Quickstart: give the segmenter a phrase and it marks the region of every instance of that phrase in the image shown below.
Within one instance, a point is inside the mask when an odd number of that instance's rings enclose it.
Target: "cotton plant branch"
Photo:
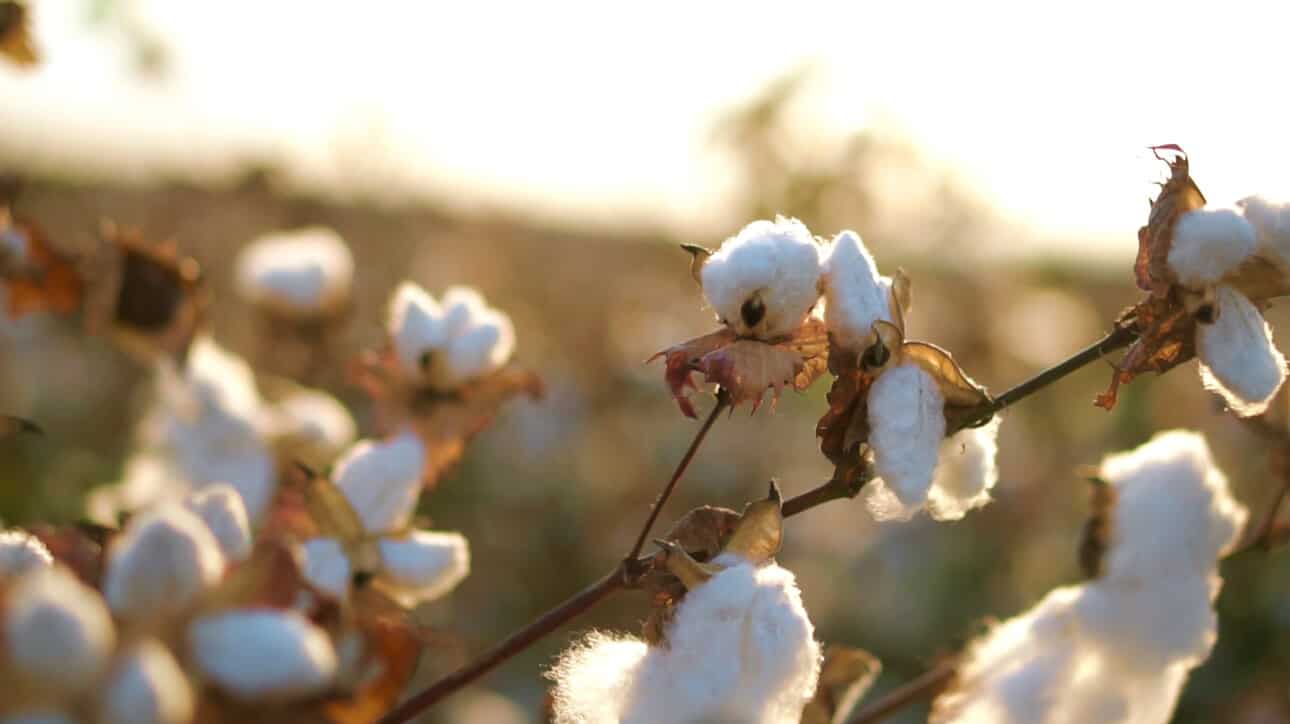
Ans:
[[[638,556],[662,509],[718,417],[731,404],[728,393],[719,390],[716,404],[705,420],[658,498],[628,555],[612,570],[595,583],[545,613],[461,669],[441,679],[407,700],[380,720],[380,724],[397,724],[405,722],[465,686],[475,681],[617,591],[635,586],[642,575],[660,564],[660,555]],[[962,416],[958,429],[987,421],[992,415],[1062,379],[1072,373],[1131,343],[1137,336],[1131,327],[1117,326],[1112,332],[1069,358],[1045,370]],[[783,502],[784,517],[795,515],[833,500],[854,498],[873,473],[866,467],[847,479],[835,478],[816,488]]]

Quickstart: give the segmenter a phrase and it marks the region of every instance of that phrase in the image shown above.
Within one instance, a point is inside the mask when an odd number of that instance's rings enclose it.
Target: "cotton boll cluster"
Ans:
[[[769,340],[788,335],[800,326],[819,298],[820,248],[806,227],[795,219],[777,217],[775,221],[759,220],[746,225],[739,233],[725,241],[704,263],[701,270],[701,282],[705,297],[723,323],[740,336]]]
[[[1285,267],[1283,220],[1284,211],[1255,196],[1240,203],[1244,215],[1233,209],[1199,209],[1182,214],[1174,224],[1172,245],[1166,260],[1190,299],[1189,304],[1198,307],[1195,345],[1204,387],[1218,393],[1239,416],[1260,415],[1286,378],[1286,360],[1273,343],[1271,331],[1254,302],[1235,286],[1237,270],[1257,255]]]
[[[451,391],[500,369],[511,359],[515,344],[515,334],[511,320],[505,313],[488,306],[479,292],[467,287],[452,287],[437,301],[423,289],[412,282],[403,282],[397,289],[390,303],[387,328],[401,373],[416,386],[427,386],[440,391]]]
[[[819,675],[820,651],[792,574],[773,563],[759,566],[728,552],[712,562],[723,569],[687,593],[668,628],[666,645],[652,647],[637,639],[593,633],[566,652],[548,675],[555,681],[555,721],[565,723],[688,721],[796,722],[814,692]]]
[[[252,304],[290,318],[312,318],[332,314],[348,305],[353,281],[354,265],[349,249],[339,235],[327,228],[315,227],[263,236],[244,248],[237,258],[237,289],[241,296]]]
[[[305,578],[318,588],[338,598],[346,598],[355,570],[372,565],[376,569],[362,571],[374,577],[374,583],[407,608],[449,593],[470,572],[469,544],[461,534],[408,529],[419,495],[426,451],[421,440],[408,431],[387,442],[361,441],[337,463],[334,475],[335,484],[362,525],[365,541],[343,541],[322,536],[305,542]],[[372,562],[355,555],[355,549],[375,540],[375,552],[365,551]]]
[[[1090,721],[1148,724],[1168,722],[1188,672],[1206,658],[1216,638],[1217,621],[1211,604],[1222,582],[1217,573],[1217,559],[1234,544],[1248,514],[1231,496],[1224,475],[1214,467],[1204,439],[1193,433],[1177,431],[1161,434],[1135,451],[1107,457],[1099,474],[1118,491],[1108,560],[1103,577],[1085,584],[1054,590],[1033,609],[996,627],[972,646],[958,668],[955,685],[935,701],[933,722],[1039,722],[1060,724]]]
[[[825,252],[822,282],[825,301],[824,318],[835,343],[857,354],[861,354],[875,342],[874,322],[885,321],[901,325],[901,308],[893,293],[894,279],[879,275],[876,263],[858,234],[849,230],[838,233]]]

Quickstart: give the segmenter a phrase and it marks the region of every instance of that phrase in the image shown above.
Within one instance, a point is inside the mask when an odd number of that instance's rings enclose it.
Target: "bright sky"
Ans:
[[[1211,202],[1226,202],[1254,192],[1290,198],[1290,102],[1286,48],[1290,2],[1162,3],[1038,2],[737,2],[334,2],[115,0],[164,36],[174,55],[173,73],[163,86],[146,86],[133,77],[111,32],[90,28],[88,0],[31,0],[47,64],[31,74],[0,67],[0,152],[19,150],[43,162],[123,175],[149,168],[220,167],[234,150],[259,149],[318,179],[356,183],[390,182],[450,191],[463,201],[504,202],[577,213],[600,220],[626,215],[699,225],[729,190],[720,160],[707,150],[713,118],[785,71],[810,63],[822,71],[805,121],[828,133],[879,123],[908,135],[932,162],[952,166],[986,198],[1041,237],[1090,236],[1123,244],[1143,221],[1150,182],[1163,176],[1146,145],[1180,142]]]

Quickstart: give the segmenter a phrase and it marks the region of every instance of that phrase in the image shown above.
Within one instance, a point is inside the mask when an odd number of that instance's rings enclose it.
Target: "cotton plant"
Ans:
[[[932,722],[1059,724],[1092,721],[1128,724],[1162,724],[1170,719],[1188,673],[1206,659],[1217,637],[1217,620],[1212,604],[1222,585],[1217,561],[1236,544],[1248,510],[1231,496],[1225,476],[1214,465],[1204,439],[1193,432],[1163,432],[1133,451],[1108,456],[1100,465],[1099,478],[1114,491],[1100,576],[1086,583],[1054,590],[1032,609],[995,627],[972,645],[958,667],[954,684],[934,702]]]
[[[1271,330],[1261,314],[1267,299],[1290,293],[1290,264],[1286,253],[1285,208],[1259,197],[1249,197],[1228,208],[1209,205],[1190,174],[1188,160],[1177,147],[1159,147],[1179,155],[1168,163],[1172,174],[1153,203],[1148,223],[1139,230],[1140,247],[1135,272],[1139,286],[1150,294],[1122,317],[1118,325],[1134,330],[1139,336],[1118,366],[1110,387],[1096,403],[1110,410],[1115,404],[1118,386],[1147,371],[1162,372],[1197,356],[1203,387],[1220,394],[1230,409],[1243,418],[1263,413],[1286,377],[1286,359],[1273,343]]]
[[[674,541],[663,541],[665,567],[688,589],[665,628],[663,640],[652,644],[632,636],[592,631],[565,651],[547,675],[554,681],[554,721],[586,723],[685,721],[797,722],[815,692],[820,672],[821,653],[793,575],[772,561],[781,537],[782,519],[777,489],[768,500],[750,505],[724,549],[708,563],[697,562]]]
[[[377,587],[402,605],[408,607],[446,595],[470,572],[469,547],[465,538],[457,533],[412,529],[411,522],[421,492],[425,447],[416,434],[405,432],[387,441],[361,440],[335,465],[331,481],[319,477],[311,481],[310,498],[322,535],[305,541],[305,576],[316,588],[339,599],[346,599],[355,580]]]

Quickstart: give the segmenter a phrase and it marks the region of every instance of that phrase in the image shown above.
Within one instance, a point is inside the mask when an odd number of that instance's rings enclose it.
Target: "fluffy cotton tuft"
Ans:
[[[1246,219],[1232,209],[1200,209],[1187,212],[1180,216],[1174,226],[1173,241],[1166,261],[1184,286],[1212,285],[1255,253],[1257,244],[1254,229]]]
[[[1222,284],[1216,290],[1215,309],[1218,318],[1212,323],[1199,323],[1196,336],[1196,349],[1203,383],[1206,388],[1221,395],[1229,406],[1240,416],[1251,416],[1263,413],[1284,381],[1286,374],[1286,360],[1273,343],[1271,329],[1252,302],[1237,290]]]
[[[890,302],[892,279],[879,275],[875,261],[857,233],[848,230],[839,233],[826,250],[823,265],[823,285],[825,296],[824,319],[835,342],[859,355],[874,342],[873,324],[879,320],[895,322]]]
[[[184,724],[192,719],[194,704],[192,689],[184,673],[167,648],[155,640],[148,639],[136,644],[132,650],[121,658],[107,681],[99,713],[99,724]]]
[[[990,501],[990,492],[998,480],[997,457],[997,439],[1001,418],[996,416],[987,424],[978,428],[963,430],[944,440],[941,444],[933,483],[928,495],[927,510],[934,519],[943,521],[960,519],[970,510],[983,506]]]
[[[548,675],[555,680],[555,721],[561,723],[636,723],[672,721],[796,722],[813,693],[819,676],[820,651],[791,573],[773,564],[759,568],[730,554],[714,561],[728,567],[686,594],[667,630],[667,646],[649,647],[637,640],[593,634],[567,652]]]
[[[108,556],[103,585],[104,595],[114,613],[124,618],[136,620],[153,620],[183,611],[218,582],[224,571],[225,561],[218,542],[209,528],[193,513],[179,505],[167,504],[132,519],[121,535],[114,539]]]
[[[3,641],[11,672],[32,686],[68,695],[79,693],[92,686],[104,666],[115,641],[115,636],[110,616],[99,595],[78,581],[72,573],[58,566],[34,569],[18,579],[8,593],[3,618],[4,628]]]
[[[1290,203],[1277,203],[1258,196],[1253,196],[1242,200],[1237,204],[1242,210],[1246,218],[1255,229],[1261,250],[1268,252],[1270,256],[1285,265],[1290,265]]]
[[[354,270],[353,260],[347,245],[336,232],[326,228],[315,227],[261,237],[242,250],[237,259],[237,288],[242,297],[249,302],[291,314],[307,316],[334,310],[346,304],[350,294]]]
[[[331,684],[337,669],[336,653],[326,633],[297,613],[277,610],[244,610],[216,614],[195,620],[188,630],[189,647],[194,662],[211,681],[238,699],[252,700],[303,697],[321,691]]]
[[[935,380],[917,364],[907,363],[889,368],[881,373],[871,387],[868,398],[869,442],[874,452],[875,471],[882,481],[875,480],[866,486],[870,508],[879,519],[908,517],[926,501],[936,467],[940,448],[945,435],[944,399]]]
[[[184,502],[185,506],[202,520],[213,535],[226,559],[230,561],[241,561],[250,554],[252,543],[247,511],[241,497],[231,485],[217,484],[191,494]]]
[[[53,563],[53,558],[47,547],[38,539],[25,531],[15,529],[0,531],[0,580],[21,575],[32,570],[49,566]]]
[[[302,389],[275,403],[268,413],[273,436],[281,452],[291,459],[297,459],[313,468],[320,469],[330,466],[341,453],[357,439],[357,427],[353,418],[343,404],[323,391]]]
[[[336,464],[333,476],[335,483],[347,498],[362,521],[366,531],[374,534],[398,531],[406,527],[416,506],[419,495],[426,453],[423,443],[414,433],[407,431],[387,442],[361,441],[352,447]]]
[[[413,530],[403,537],[380,539],[379,545],[382,561],[381,579],[392,588],[394,593],[406,607],[443,596],[457,586],[470,572],[469,544],[460,533]]]
[[[1216,638],[1217,620],[1211,605],[1222,581],[1217,576],[1217,558],[1233,544],[1246,518],[1246,510],[1230,496],[1224,476],[1214,467],[1203,439],[1192,433],[1177,431],[1160,434],[1136,450],[1105,458],[1099,474],[1118,491],[1108,563],[1104,577],[1078,586],[1057,589],[1029,611],[998,626],[972,645],[958,667],[955,684],[935,701],[931,721],[990,724],[1106,722],[1112,724],[1162,724],[1168,721],[1189,671],[1206,658]]]
[[[511,320],[507,315],[488,306],[476,290],[465,287],[453,287],[447,291],[441,304],[423,289],[411,282],[403,282],[397,289],[390,305],[387,328],[403,373],[440,390],[453,390],[472,380],[495,372],[508,362],[514,351],[515,335]]]
[[[328,538],[318,538],[307,541],[303,544],[304,554],[303,574],[306,580],[316,588],[339,599],[343,599],[347,596],[351,578],[351,567],[349,559],[343,547],[337,540]]]
[[[804,225],[795,219],[778,217],[775,221],[760,220],[750,223],[734,236],[726,240],[702,267],[701,276],[704,295],[723,323],[739,334],[768,340],[790,334],[801,325],[819,297],[820,248]]]

